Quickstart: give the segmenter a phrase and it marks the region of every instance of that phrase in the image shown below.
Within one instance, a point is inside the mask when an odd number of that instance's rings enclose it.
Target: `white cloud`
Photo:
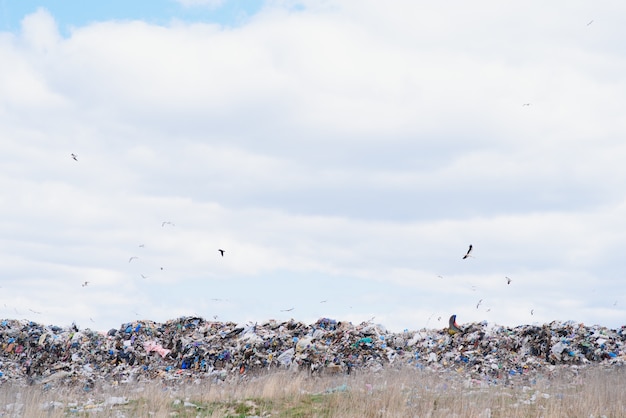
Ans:
[[[54,17],[45,9],[39,8],[36,12],[25,17],[22,21],[22,29],[21,38],[27,45],[38,53],[44,55],[51,53],[61,39]]]
[[[0,69],[0,122],[3,128],[0,162],[0,248],[6,256],[0,263],[9,280],[3,284],[2,315],[36,309],[47,322],[77,321],[107,328],[140,315],[204,314],[239,320],[275,317],[290,304],[298,307],[290,314],[304,319],[333,314],[355,320],[386,319],[392,327],[437,326],[453,312],[465,321],[486,319],[511,324],[560,318],[617,324],[626,302],[613,300],[620,291],[620,251],[625,243],[619,232],[624,221],[623,160],[624,57],[617,17],[624,6],[614,2],[591,8],[580,2],[566,8],[532,2],[511,9],[494,3],[441,5],[422,2],[272,2],[238,28],[176,22],[162,27],[139,21],[106,21],[72,29],[68,37],[60,36],[53,16],[42,10],[25,17],[21,33],[0,35],[0,60],[13,63]],[[475,259],[460,260],[469,243],[475,244]],[[474,307],[483,298],[485,310]]]

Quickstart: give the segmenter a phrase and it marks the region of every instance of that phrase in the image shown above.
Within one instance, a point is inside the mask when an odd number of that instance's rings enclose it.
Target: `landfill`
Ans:
[[[366,322],[357,325],[328,318],[322,318],[310,325],[293,320],[242,324],[208,321],[200,317],[182,317],[162,323],[145,320],[129,322],[107,332],[82,329],[75,325],[66,327],[48,326],[25,320],[0,320],[0,386],[6,382],[50,388],[61,385],[79,385],[87,391],[99,384],[114,384],[159,380],[167,384],[173,384],[206,379],[216,382],[245,378],[259,372],[284,369],[303,371],[312,374],[351,374],[365,370],[375,372],[386,368],[403,367],[460,373],[476,385],[506,383],[514,379],[527,379],[538,373],[548,373],[556,367],[571,367],[575,369],[591,365],[623,366],[626,361],[626,326],[616,329],[559,321],[543,325],[501,326],[485,322],[465,324],[461,327],[437,329],[406,330],[398,333],[388,332],[383,325]]]

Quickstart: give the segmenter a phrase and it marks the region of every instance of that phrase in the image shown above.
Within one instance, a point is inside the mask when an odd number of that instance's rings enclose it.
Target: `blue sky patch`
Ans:
[[[70,28],[82,26],[95,22],[113,20],[141,20],[152,24],[167,25],[173,18],[188,22],[205,22],[216,23],[226,26],[237,26],[258,12],[263,7],[263,0],[227,1],[219,7],[201,6],[186,7],[172,0],[139,0],[130,2],[123,0],[109,0],[105,2],[64,1],[42,0],[22,0],[18,1],[0,0],[0,31],[16,32],[20,30],[22,20],[25,16],[34,12],[39,8],[44,8],[50,12],[57,22],[62,34],[67,35]]]

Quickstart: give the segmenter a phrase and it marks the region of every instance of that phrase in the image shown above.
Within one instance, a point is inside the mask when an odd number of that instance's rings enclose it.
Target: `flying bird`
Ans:
[[[141,276],[143,279],[147,279],[149,277],[144,275],[145,274],[141,274]]]
[[[469,248],[467,252],[462,258],[462,259],[466,259],[466,258],[470,257],[470,253],[472,252],[473,248],[473,247],[470,243]]]
[[[507,280],[507,284],[510,284],[512,280],[508,277],[505,276],[505,277]]]
[[[171,222],[167,221],[163,221],[162,223],[162,227],[165,227],[163,226],[168,225],[175,226],[175,224]]]
[[[133,256],[129,258],[128,262],[130,263],[132,260],[137,259],[139,258],[135,256]]]
[[[588,22],[586,26],[587,26],[591,25],[594,21],[595,20],[592,20]]]
[[[226,250],[221,249],[218,250],[223,258],[225,251]]]
[[[531,310],[531,313],[530,311],[531,315],[534,315],[534,310],[535,309]]]
[[[71,158],[76,161],[78,161],[78,157],[77,154],[71,153]]]
[[[526,103],[522,104],[523,107],[527,106],[531,106],[531,103]]]
[[[90,282],[86,281],[82,284],[82,287],[86,287],[89,283]]]
[[[482,302],[482,299],[480,299],[477,304],[476,307],[477,310]]]
[[[281,312],[289,312],[294,310],[293,306],[292,308],[281,310]]]

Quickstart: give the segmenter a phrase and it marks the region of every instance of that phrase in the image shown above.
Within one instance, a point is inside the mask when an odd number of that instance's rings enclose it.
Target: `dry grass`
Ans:
[[[489,383],[485,381],[470,380],[450,371],[439,373],[413,369],[395,370],[346,376],[313,377],[289,372],[278,372],[232,382],[186,381],[166,385],[162,383],[130,383],[116,386],[102,385],[87,393],[78,388],[65,387],[46,390],[41,386],[22,387],[5,385],[0,388],[0,417],[53,417],[74,416],[107,417],[325,417],[334,418],[363,417],[567,417],[626,417],[626,370],[622,367],[612,369],[592,368],[580,371],[564,368],[559,372],[531,377],[518,376],[508,382]]]

